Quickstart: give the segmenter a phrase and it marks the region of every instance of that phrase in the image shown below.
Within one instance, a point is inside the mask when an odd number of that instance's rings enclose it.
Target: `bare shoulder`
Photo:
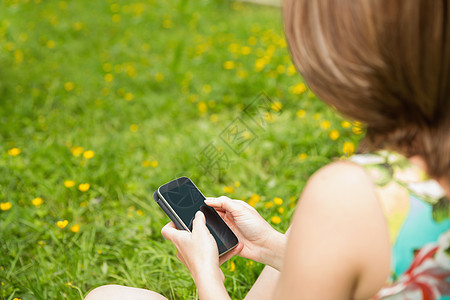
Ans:
[[[307,298],[316,299],[335,299],[368,298],[380,288],[389,274],[389,256],[390,248],[386,222],[376,195],[375,187],[366,171],[361,167],[353,163],[344,161],[338,161],[323,167],[310,178],[302,194],[292,221],[292,227],[289,236],[285,262],[282,276],[285,280],[283,291],[297,290]],[[284,294],[283,298],[290,299],[289,295]]]

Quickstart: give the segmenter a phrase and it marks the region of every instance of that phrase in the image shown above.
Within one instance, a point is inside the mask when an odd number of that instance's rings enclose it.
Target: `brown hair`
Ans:
[[[364,123],[367,127],[366,136],[361,145],[365,150],[390,149],[398,151],[407,156],[419,155],[426,161],[429,175],[450,180],[450,8],[448,0],[285,0],[283,10],[286,36],[294,63],[311,89],[324,101],[346,116]]]

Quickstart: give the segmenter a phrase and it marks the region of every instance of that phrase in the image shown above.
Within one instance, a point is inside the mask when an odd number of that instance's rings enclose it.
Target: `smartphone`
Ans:
[[[192,225],[195,215],[198,210],[202,211],[205,216],[206,221],[206,225],[216,241],[219,252],[219,256],[224,254],[236,247],[238,243],[238,239],[214,208],[208,206],[204,203],[205,197],[195,185],[188,177],[181,177],[160,186],[153,195],[153,197],[163,210],[175,224],[178,229],[183,230],[192,231]]]

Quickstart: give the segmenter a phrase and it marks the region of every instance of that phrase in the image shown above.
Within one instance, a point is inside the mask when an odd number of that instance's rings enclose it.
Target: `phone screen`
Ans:
[[[238,239],[228,226],[213,208],[208,206],[204,202],[205,198],[203,195],[189,178],[185,177],[181,177],[162,186],[158,190],[159,194],[169,205],[191,232],[192,230],[192,223],[196,213],[199,209],[204,213],[206,221],[206,225],[215,239],[219,250],[219,254],[222,254],[228,251],[238,244]]]

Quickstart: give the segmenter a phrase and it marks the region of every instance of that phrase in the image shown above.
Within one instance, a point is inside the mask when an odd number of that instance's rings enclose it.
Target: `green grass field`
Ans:
[[[361,136],[359,125],[347,122],[325,106],[307,89],[291,64],[283,34],[280,9],[224,0],[174,1],[104,1],[4,0],[0,5],[0,299],[80,299],[96,286],[113,283],[152,289],[171,299],[196,298],[196,288],[186,268],[177,260],[174,246],[162,238],[160,230],[169,220],[150,196],[159,185],[182,175],[190,176],[206,196],[225,195],[250,202],[277,230],[287,230],[299,194],[312,173],[332,160],[352,153]],[[227,289],[233,299],[242,299],[264,266],[236,257],[223,265]]]

